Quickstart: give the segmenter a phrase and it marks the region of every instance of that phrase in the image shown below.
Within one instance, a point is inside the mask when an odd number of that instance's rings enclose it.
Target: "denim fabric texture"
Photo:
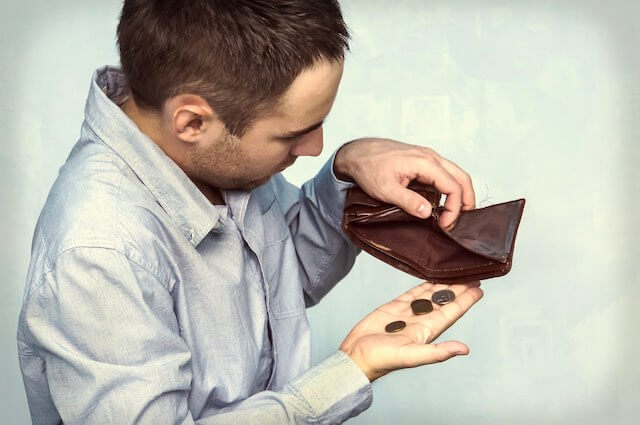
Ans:
[[[80,137],[55,181],[39,218],[33,239],[31,259],[18,327],[19,358],[33,424],[51,424],[273,424],[340,423],[371,406],[371,384],[356,364],[340,350],[315,366],[310,366],[310,339],[306,308],[318,302],[351,268],[359,251],[343,235],[340,228],[345,192],[351,185],[336,178],[332,170],[335,153],[315,177],[298,189],[279,174],[252,191],[222,191],[226,206],[213,206],[186,175],[153,141],[143,134],[118,106],[129,95],[122,72],[114,67],[102,67],[93,75]]]

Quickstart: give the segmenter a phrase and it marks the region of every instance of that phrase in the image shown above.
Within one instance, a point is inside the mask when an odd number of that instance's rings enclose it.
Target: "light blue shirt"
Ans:
[[[312,180],[297,188],[277,173],[269,182],[249,192],[223,191],[227,206],[213,206],[185,173],[117,107],[129,94],[120,70],[107,67],[96,70],[90,89],[80,138],[71,152],[51,190],[36,227],[18,331],[19,358],[33,423],[38,424],[175,424],[234,424],[339,423],[367,409],[372,401],[371,385],[361,369],[339,350],[316,366],[310,368],[310,337],[305,308],[316,303],[351,269],[358,251],[340,232],[345,192],[350,185],[337,179],[332,171],[333,157]]]

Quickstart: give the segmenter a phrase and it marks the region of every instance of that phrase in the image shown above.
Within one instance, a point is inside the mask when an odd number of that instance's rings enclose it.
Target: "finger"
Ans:
[[[396,315],[405,313],[408,304],[427,292],[434,284],[428,282],[424,282],[412,288],[390,301],[378,307],[378,310],[390,315]]]
[[[416,314],[412,314],[411,300],[396,303],[393,307],[393,311],[395,315],[406,316],[401,319],[408,323],[404,330],[409,334],[414,335],[417,341],[425,343],[432,342],[451,326],[470,309],[472,305],[482,298],[483,292],[479,287],[468,288],[458,295],[456,295],[456,299],[450,303],[441,306],[433,304],[433,310],[425,315]],[[417,298],[431,299],[431,295],[425,294]]]
[[[458,341],[447,341],[436,344],[408,344],[402,347],[398,355],[403,367],[408,368],[441,362],[445,361],[457,355],[465,355],[469,353],[469,347]]]
[[[448,289],[453,290],[456,295],[457,295],[469,289],[474,288],[480,287],[480,281],[474,281],[470,282],[463,282],[451,284],[448,285]],[[435,292],[436,288],[434,288]]]
[[[476,302],[482,298],[484,292],[479,288],[471,288],[463,293],[450,303],[433,310],[433,312],[424,316],[423,325],[431,331],[426,342],[434,341],[436,339],[466,313]]]
[[[410,296],[410,300],[414,300],[422,297],[426,293],[434,292],[433,291],[436,285],[435,283],[425,281],[419,285],[411,289],[405,293]]]
[[[417,298],[431,298],[433,293],[442,290],[449,290],[453,291],[456,296],[467,290],[471,288],[480,286],[480,281],[471,282],[448,284],[438,283],[438,284],[420,285],[419,287],[413,288],[410,292]]]
[[[423,183],[431,184],[439,191],[446,196],[444,205],[444,211],[439,220],[439,224],[442,229],[446,228],[456,221],[462,204],[462,188],[456,180],[441,164],[440,160],[434,159],[429,159],[423,169],[429,170],[428,174],[417,174],[417,180]]]
[[[448,304],[441,306],[439,310],[442,320],[439,322],[436,317],[435,322],[432,326],[432,329],[435,333],[439,328],[443,331],[448,328],[454,323],[463,315],[477,302],[483,297],[483,292],[480,288],[476,287],[467,290],[458,295],[455,300]]]
[[[456,180],[460,185],[462,189],[462,210],[471,210],[475,208],[475,194],[471,177],[455,163],[442,157],[441,162],[442,167],[446,169]]]
[[[447,285],[442,289],[448,289],[453,291],[457,295],[458,295],[469,289],[474,288],[480,287],[480,281],[475,281],[471,282],[457,283]],[[440,289],[436,286],[433,288],[434,292]]]
[[[416,217],[422,218],[426,218],[430,216],[432,212],[432,208],[430,202],[417,193],[398,183],[390,184],[380,199],[398,206],[408,213]]]

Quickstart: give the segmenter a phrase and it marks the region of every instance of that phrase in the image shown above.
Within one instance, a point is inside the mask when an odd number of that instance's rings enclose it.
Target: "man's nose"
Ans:
[[[318,129],[307,135],[297,144],[293,147],[290,153],[294,156],[318,156],[322,152],[323,146],[323,131],[322,127],[318,128]]]

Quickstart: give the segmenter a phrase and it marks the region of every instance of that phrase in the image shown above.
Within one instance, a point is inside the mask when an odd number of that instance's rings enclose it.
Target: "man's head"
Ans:
[[[348,32],[343,22],[339,6],[335,0],[189,0],[125,0],[117,33],[122,66],[132,91],[137,117],[146,117],[142,128],[195,180],[220,188],[249,188],[264,182],[271,175],[292,163],[296,156],[319,154],[322,147],[321,123],[331,108],[340,80],[345,52],[348,48]],[[301,138],[289,137],[299,130],[308,130]]]

